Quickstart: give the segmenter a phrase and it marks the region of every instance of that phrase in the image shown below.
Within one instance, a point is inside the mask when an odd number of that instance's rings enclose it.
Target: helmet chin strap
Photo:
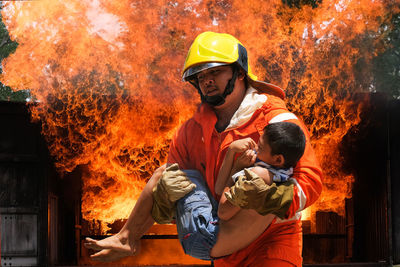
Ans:
[[[219,106],[225,103],[225,98],[230,94],[233,92],[234,87],[238,74],[238,68],[235,66],[233,66],[233,73],[232,77],[228,82],[223,93],[223,94],[214,95],[210,96],[204,96],[200,89],[200,88],[197,81],[196,82],[190,81],[190,82],[198,91],[201,97],[202,102],[206,102],[212,106]]]

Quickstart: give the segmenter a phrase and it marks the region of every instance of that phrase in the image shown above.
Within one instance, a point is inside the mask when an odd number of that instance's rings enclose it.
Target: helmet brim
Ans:
[[[254,80],[248,77],[248,81],[251,86],[261,92],[274,95],[281,98],[281,99],[285,99],[285,93],[283,89],[273,84],[257,80]]]
[[[232,63],[220,62],[208,62],[210,63],[205,63],[190,67],[190,68],[185,71],[184,72],[182,78],[183,81],[188,81],[193,79],[195,75],[199,73],[204,70],[220,66],[229,65]]]

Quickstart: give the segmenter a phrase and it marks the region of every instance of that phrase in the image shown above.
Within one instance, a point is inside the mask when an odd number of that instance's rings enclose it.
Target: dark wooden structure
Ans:
[[[45,266],[60,263],[66,263],[71,264],[76,263],[76,249],[74,233],[74,207],[79,204],[80,195],[75,188],[80,188],[80,184],[76,185],[73,179],[61,179],[55,170],[54,165],[48,153],[46,145],[41,133],[39,124],[31,122],[28,106],[24,103],[0,102],[0,194],[1,246],[1,266]]]
[[[388,154],[389,161],[388,162],[388,168],[390,177],[389,192],[388,199],[390,204],[388,208],[390,212],[389,221],[391,227],[389,229],[389,236],[391,239],[389,250],[394,264],[400,264],[400,192],[400,122],[400,101],[392,101],[389,105],[390,115],[388,116],[389,126],[389,131],[388,136],[390,144]]]
[[[316,233],[304,233],[303,240],[304,248],[303,252],[304,262],[312,265],[327,264],[337,264],[337,266],[354,266],[358,263],[370,266],[386,266],[400,263],[400,193],[400,139],[400,101],[391,99],[381,94],[361,94],[356,96],[354,101],[363,102],[365,106],[360,116],[361,120],[360,124],[352,128],[343,139],[341,145],[341,154],[343,158],[343,169],[354,176],[355,180],[353,184],[352,197],[346,201],[346,218],[341,217],[334,213],[327,213],[317,212],[317,226]]]
[[[1,249],[2,265],[21,266],[33,266],[43,264],[46,260],[46,236],[41,233],[47,233],[47,192],[46,173],[47,168],[43,148],[43,144],[41,140],[39,126],[31,123],[28,113],[24,104],[9,103],[5,102],[0,104],[0,123],[1,127],[0,136],[0,191],[1,235]]]

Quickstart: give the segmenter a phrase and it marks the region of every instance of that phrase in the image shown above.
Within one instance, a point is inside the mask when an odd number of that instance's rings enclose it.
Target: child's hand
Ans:
[[[243,138],[245,139],[240,139],[235,141],[230,144],[229,148],[234,152],[239,153],[244,152],[248,150],[252,150],[256,148],[256,144],[254,140],[251,138]]]
[[[254,150],[250,149],[248,149],[239,156],[238,157],[234,163],[234,166],[235,170],[240,170],[244,168],[252,166],[255,163],[256,159],[256,154]]]

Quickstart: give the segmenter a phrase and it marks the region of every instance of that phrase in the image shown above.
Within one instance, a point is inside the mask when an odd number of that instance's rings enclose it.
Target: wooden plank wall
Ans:
[[[304,232],[303,239],[303,255],[304,263],[341,263],[346,262],[346,222],[344,217],[332,212],[324,212],[318,211],[316,214],[316,233],[308,233]]]
[[[43,162],[43,142],[40,136],[40,126],[31,122],[25,104],[21,103],[0,102],[0,123],[1,127],[0,136],[0,202],[1,224],[1,255],[13,264],[18,263],[22,265],[38,265],[42,266],[46,264],[47,201],[46,174]]]
[[[389,136],[390,144],[389,159],[390,159],[389,163],[391,180],[391,212],[392,231],[393,249],[392,247],[393,255],[393,264],[400,264],[400,193],[400,140],[400,100],[393,100],[390,104],[390,114],[389,118],[390,128]]]
[[[389,264],[391,258],[389,232],[390,224],[388,220],[390,213],[388,206],[390,190],[389,180],[388,157],[389,143],[388,134],[389,130],[388,117],[390,113],[388,109],[388,97],[382,94],[360,94],[358,99],[354,100],[360,102],[362,109],[360,116],[361,121],[359,125],[353,127],[344,137],[341,143],[341,153],[343,165],[343,170],[352,174],[355,180],[352,186],[352,204],[354,212],[351,219],[354,221],[354,231],[350,232],[354,237],[354,241],[351,252],[351,260],[357,262],[384,262]]]

